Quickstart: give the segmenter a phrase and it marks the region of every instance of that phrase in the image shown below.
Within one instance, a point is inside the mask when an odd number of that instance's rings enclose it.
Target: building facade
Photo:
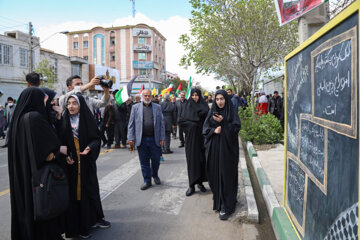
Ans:
[[[75,56],[88,60],[90,64],[99,65],[116,69],[120,71],[120,82],[122,86],[131,80],[134,76],[139,75],[133,86],[133,89],[140,89],[143,83],[146,88],[153,87],[158,87],[166,78],[166,67],[165,46],[166,38],[156,29],[145,24],[137,24],[139,25],[113,27],[109,28],[97,27],[89,30],[77,31],[68,33],[68,55],[72,57]]]
[[[29,44],[30,40],[29,35],[20,31],[10,31],[3,34],[5,35],[0,35],[0,89],[3,93],[3,95],[0,99],[0,104],[3,105],[6,101],[8,97],[18,98],[22,90],[26,88],[25,76],[30,70],[30,48]],[[36,66],[40,59],[40,51],[39,38],[33,36],[33,45],[32,56],[33,66]]]

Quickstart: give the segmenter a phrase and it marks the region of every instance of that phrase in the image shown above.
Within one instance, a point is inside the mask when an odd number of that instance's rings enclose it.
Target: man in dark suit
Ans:
[[[128,127],[128,140],[131,148],[137,147],[139,157],[141,165],[142,174],[145,182],[141,185],[141,190],[145,190],[152,186],[151,177],[153,178],[155,183],[159,185],[161,182],[158,173],[160,163],[161,149],[164,145],[165,135],[165,130],[164,121],[160,105],[155,103],[151,102],[151,91],[147,89],[142,92],[143,99],[142,103],[133,106],[131,112]],[[150,158],[151,160],[151,167],[150,164]]]
[[[165,129],[165,145],[163,149],[163,154],[166,154],[173,153],[170,149],[171,133],[175,124],[176,120],[175,118],[176,114],[175,105],[171,102],[170,101],[170,95],[165,93],[164,97],[164,101],[160,103],[164,119]]]
[[[180,100],[177,100],[175,104],[176,108],[176,113],[177,119],[176,124],[178,125],[179,131],[179,135],[180,143],[181,143],[179,147],[180,148],[184,147],[185,142],[184,135],[184,130],[181,126],[180,121],[180,117],[182,113],[185,108],[186,101],[188,101],[185,98],[185,93],[186,92],[182,91],[180,93]]]

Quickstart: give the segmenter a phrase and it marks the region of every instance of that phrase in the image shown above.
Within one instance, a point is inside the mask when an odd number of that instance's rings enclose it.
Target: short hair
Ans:
[[[278,91],[274,91],[274,94],[278,94]]]
[[[184,91],[180,91],[180,94],[184,93],[185,94],[187,93]]]
[[[116,94],[119,90],[117,89],[115,90],[114,90],[112,94],[115,96]]]
[[[231,91],[231,94],[233,92],[232,89],[228,88],[226,91]]]
[[[26,80],[31,86],[35,86],[36,87],[40,86],[40,80],[41,82],[40,76],[41,75],[35,72],[31,72],[31,73],[26,74]]]
[[[170,98],[170,94],[166,93],[165,95],[164,93],[164,99],[169,100]]]
[[[11,97],[9,97],[8,96],[7,101],[13,101],[15,100]]]
[[[77,79],[77,78],[81,79],[81,77],[77,75],[74,75],[70,77],[66,80],[66,85],[68,86],[72,86],[72,83],[73,79]]]

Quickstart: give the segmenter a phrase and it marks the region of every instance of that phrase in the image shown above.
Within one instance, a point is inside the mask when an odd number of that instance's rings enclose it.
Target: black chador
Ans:
[[[60,141],[49,123],[45,107],[45,93],[38,88],[31,87],[24,90],[20,95],[13,117],[11,124],[9,136],[8,161],[9,171],[10,192],[11,206],[11,239],[15,240],[20,239],[34,240],[43,239],[61,239],[61,233],[59,229],[57,219],[53,219],[45,221],[34,221],[33,197],[32,184],[32,176],[30,164],[30,153],[26,133],[24,116],[29,112],[31,139],[33,147],[34,158],[38,169],[42,167],[46,163],[46,159],[51,152],[58,156],[60,147]]]
[[[198,187],[203,191],[207,191],[202,184],[206,179],[206,164],[205,155],[204,138],[202,134],[203,124],[209,109],[207,104],[202,97],[200,90],[195,88],[191,90],[191,95],[189,99],[186,103],[184,110],[181,117],[182,126],[185,130],[185,151],[186,155],[187,165],[189,184],[189,188],[186,194],[188,197],[195,191],[194,186],[197,184],[201,185]],[[199,97],[197,102],[192,98],[195,94]]]
[[[205,138],[206,155],[207,163],[207,175],[210,187],[213,193],[213,209],[219,211],[220,211],[220,218],[224,220],[228,218],[235,210],[236,204],[238,181],[238,170],[239,152],[238,133],[241,127],[239,117],[234,109],[230,98],[224,90],[218,90],[215,95],[215,98],[222,96],[225,101],[225,105],[221,108],[219,107],[217,102],[213,104],[205,121],[203,129],[203,133]],[[222,116],[223,119],[219,122],[214,119],[214,114],[217,116]],[[221,130],[220,134],[215,134],[215,129],[221,125]]]
[[[74,164],[67,164],[67,173],[69,178],[70,194],[70,206],[65,217],[65,229],[66,237],[75,237],[79,235],[88,235],[91,227],[100,219],[104,217],[102,206],[99,193],[99,185],[97,175],[96,161],[99,155],[101,142],[97,126],[93,116],[84,99],[81,95],[72,95],[67,99],[74,98],[79,103],[80,109],[78,113],[71,115],[68,109],[64,110],[63,122],[62,124],[61,137],[63,144],[67,145],[71,156],[74,161]],[[80,155],[88,146],[91,150],[85,155]]]

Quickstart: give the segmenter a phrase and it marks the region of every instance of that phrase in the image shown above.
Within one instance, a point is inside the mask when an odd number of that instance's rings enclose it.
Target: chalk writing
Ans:
[[[329,116],[331,115],[335,115],[336,117],[336,104],[333,106],[329,106],[325,107],[324,111],[322,112]]]
[[[303,206],[304,202],[305,180],[305,174],[303,170],[293,161],[290,158],[288,164],[288,180],[287,178],[288,186],[288,203],[290,206],[293,212],[300,224],[302,223]]]
[[[334,68],[338,68],[340,62],[344,61],[351,56],[351,43],[349,39],[341,44],[341,47],[339,51],[334,51],[332,46],[328,51],[325,51],[317,56],[315,62],[315,72],[317,72],[324,69],[327,65],[332,67]]]
[[[323,92],[327,93],[329,95],[333,95],[336,97],[338,97],[340,92],[341,92],[346,88],[350,88],[350,84],[351,80],[350,75],[350,70],[347,71],[347,76],[341,76],[340,78],[340,73],[337,73],[337,75],[334,80],[326,81],[325,79],[321,82],[319,84],[316,92],[318,97],[319,96],[320,97]]]

